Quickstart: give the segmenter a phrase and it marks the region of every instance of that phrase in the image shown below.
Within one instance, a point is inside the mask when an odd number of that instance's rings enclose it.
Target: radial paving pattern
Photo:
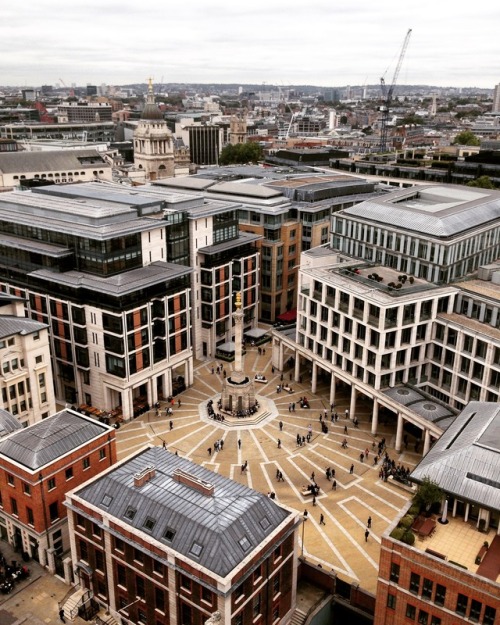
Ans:
[[[334,571],[347,581],[356,581],[365,589],[375,593],[381,534],[410,496],[404,491],[378,478],[379,467],[374,466],[373,438],[370,433],[371,402],[358,400],[356,415],[359,421],[359,428],[352,427],[352,422],[344,418],[344,411],[349,405],[348,393],[337,392],[335,409],[341,418],[335,423],[330,422],[329,386],[320,387],[314,396],[310,391],[310,381],[304,372],[303,384],[293,383],[294,393],[276,392],[281,372],[271,373],[270,356],[258,355],[257,350],[249,349],[245,358],[245,368],[248,373],[265,373],[269,381],[267,385],[259,385],[259,395],[271,399],[276,406],[275,416],[256,427],[246,428],[243,418],[239,427],[223,428],[217,421],[201,419],[199,407],[220,391],[223,377],[211,373],[212,362],[195,364],[195,384],[180,395],[181,407],[175,405],[173,417],[157,416],[154,410],[117,430],[118,454],[120,459],[135,452],[146,444],[166,445],[168,449],[248,486],[265,493],[275,492],[277,500],[301,512],[308,511],[308,518],[304,530],[304,556],[313,563]],[[397,456],[392,447],[394,432],[382,425],[378,437],[385,436],[390,456],[398,463],[413,467],[420,457],[407,451]],[[312,472],[321,490],[314,507],[310,496],[304,497],[301,493],[303,486],[309,484]],[[328,408],[328,434],[322,433],[319,415]],[[310,424],[312,431],[311,441],[302,446],[297,446],[297,434],[307,436]],[[326,478],[324,470],[328,467],[335,470],[336,490]],[[307,396],[311,409],[300,409],[300,396]],[[369,516],[373,519],[370,535],[365,543],[366,522]],[[223,450],[215,453],[215,441],[223,439]],[[360,453],[368,448],[369,459],[360,463]],[[345,436],[349,442],[346,450],[340,446]],[[276,480],[277,470],[282,472],[285,481]],[[320,514],[324,515],[325,526],[319,524]],[[289,405],[295,401],[295,412],[290,412]],[[241,468],[246,460],[249,466],[244,473]],[[283,375],[288,381],[289,369]],[[348,471],[354,463],[353,475]],[[349,434],[344,434],[345,424]],[[280,420],[284,426],[280,432]]]

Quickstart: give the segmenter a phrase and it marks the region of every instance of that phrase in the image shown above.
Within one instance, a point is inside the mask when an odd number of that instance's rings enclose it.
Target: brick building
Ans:
[[[81,585],[91,590],[95,599],[123,624],[138,623],[201,625],[215,612],[220,612],[220,625],[279,624],[288,623],[295,606],[296,580],[297,515],[266,496],[158,447],[149,447],[68,494],[66,502],[69,512],[73,564],[79,572]]]
[[[71,410],[64,410],[26,428],[16,431],[0,440],[0,536],[18,550],[27,553],[51,571],[70,578],[70,570],[64,570],[63,557],[69,548],[66,507],[62,503],[68,490],[103,471],[116,461],[115,429]]]
[[[416,622],[420,625],[457,625],[470,622],[494,625],[500,624],[500,494],[498,478],[500,467],[500,409],[497,403],[471,402],[448,429],[412,473],[411,480],[420,481],[427,477],[442,487],[443,495],[439,513],[425,518],[421,525],[417,516],[412,526],[417,539],[412,547],[389,535],[401,519],[401,514],[382,537],[382,543],[374,625],[387,625]]]

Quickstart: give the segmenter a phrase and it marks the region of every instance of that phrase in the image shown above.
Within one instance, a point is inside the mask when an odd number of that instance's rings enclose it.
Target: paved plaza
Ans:
[[[389,455],[396,463],[413,468],[421,457],[409,450],[397,455],[394,449],[395,429],[389,425],[381,425],[376,439],[370,434],[371,401],[358,399],[357,406],[358,429],[344,416],[350,401],[350,389],[337,391],[335,407],[340,419],[333,424],[330,419],[329,380],[319,384],[314,395],[310,391],[310,381],[305,370],[302,383],[290,382],[294,392],[277,393],[276,388],[281,381],[282,371],[272,371],[269,348],[266,354],[259,354],[256,348],[249,348],[244,361],[245,371],[252,376],[257,373],[266,375],[268,384],[257,384],[256,393],[274,403],[276,410],[260,424],[248,427],[243,418],[230,427],[203,416],[206,403],[220,393],[223,376],[211,370],[220,363],[213,361],[195,363],[194,385],[177,397],[172,416],[166,417],[164,408],[158,417],[154,409],[117,430],[118,458],[123,458],[141,449],[145,444],[166,445],[167,449],[265,494],[274,492],[278,501],[302,513],[307,509],[308,519],[304,528],[304,543],[302,547],[302,528],[299,532],[299,547],[308,561],[329,571],[333,571],[346,581],[358,583],[373,594],[376,588],[380,543],[380,536],[411,495],[397,486],[379,479],[379,466],[373,465],[379,439],[385,437]],[[302,496],[303,487],[310,483],[312,472],[321,490],[314,506],[311,496]],[[312,431],[311,441],[302,446],[297,446],[297,434],[307,436],[310,424]],[[327,408],[328,434],[322,433],[319,416]],[[327,467],[335,470],[336,491],[324,475]],[[310,409],[300,409],[300,397],[308,398]],[[368,516],[372,519],[370,534],[365,542],[365,532]],[[283,371],[283,382],[289,382],[291,369]],[[223,449],[216,452],[214,442],[223,439]],[[360,453],[368,449],[368,459],[360,462]],[[276,480],[277,470],[282,472],[284,481]],[[345,437],[348,443],[347,450],[341,447]],[[290,412],[290,405],[295,402],[295,412]],[[248,463],[246,471],[241,471],[244,462]],[[320,523],[320,515],[324,516],[324,525]],[[232,366],[225,364],[228,374]]]

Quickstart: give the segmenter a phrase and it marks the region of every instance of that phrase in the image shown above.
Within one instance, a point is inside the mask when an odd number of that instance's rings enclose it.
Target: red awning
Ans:
[[[281,314],[277,317],[277,320],[287,322],[291,322],[296,321],[297,315],[297,309],[293,309]]]

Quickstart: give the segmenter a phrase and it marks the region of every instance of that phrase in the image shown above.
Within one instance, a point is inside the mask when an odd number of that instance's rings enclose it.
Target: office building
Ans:
[[[297,515],[266,496],[158,447],[151,447],[125,460],[102,475],[69,493],[66,502],[72,539],[72,559],[82,587],[90,590],[95,600],[108,611],[117,622],[166,624],[175,623],[202,625],[216,612],[220,625],[242,625],[250,622],[265,625],[288,623],[294,610],[297,576]]]
[[[14,295],[9,296],[3,293],[0,296],[0,363],[2,374],[0,378],[1,401],[0,406],[11,414],[24,427],[46,417],[55,412],[55,400],[51,366],[48,325],[25,317],[25,303],[23,299]]]
[[[56,116],[59,123],[65,124],[101,122],[110,122],[112,119],[112,105],[102,102],[93,102],[81,101],[79,102],[68,102],[58,105]]]
[[[63,557],[69,550],[69,541],[66,509],[63,503],[66,492],[106,469],[116,462],[115,429],[71,410],[64,410],[25,428],[14,431],[0,440],[0,533],[3,540],[7,540],[20,554],[25,553],[49,569],[70,581],[72,577],[71,569],[63,564]]]

